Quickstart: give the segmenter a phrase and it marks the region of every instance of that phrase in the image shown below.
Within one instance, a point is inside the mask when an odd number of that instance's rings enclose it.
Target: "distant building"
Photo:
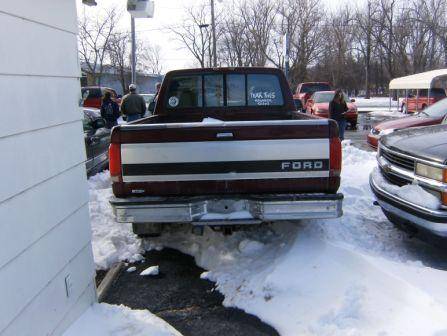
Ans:
[[[126,93],[127,88],[131,81],[131,69],[125,69],[124,82],[124,86],[125,90],[123,90],[123,86],[122,79],[117,68],[110,65],[104,65],[102,74],[100,80],[100,86],[109,87],[115,90],[118,94],[122,95]],[[137,84],[141,93],[155,93],[155,84],[162,81],[164,75],[139,72],[137,72]],[[82,73],[81,82],[81,86],[97,85],[87,66],[85,63],[81,62],[81,69]]]

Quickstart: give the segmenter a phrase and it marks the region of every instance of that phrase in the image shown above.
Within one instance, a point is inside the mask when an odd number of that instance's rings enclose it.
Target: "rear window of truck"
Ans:
[[[200,107],[221,107],[226,106],[233,107],[256,106],[284,106],[284,100],[279,80],[277,76],[272,74],[203,74],[205,75],[174,76],[169,83],[166,101],[166,107],[169,109],[176,109]]]
[[[325,83],[310,83],[308,84],[302,84],[301,88],[300,93],[311,93],[319,91],[329,91],[331,90],[330,85],[329,85]]]

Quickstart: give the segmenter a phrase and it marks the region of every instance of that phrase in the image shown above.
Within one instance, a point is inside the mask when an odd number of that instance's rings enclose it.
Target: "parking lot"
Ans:
[[[279,262],[266,256],[274,252],[278,243],[286,250],[305,247],[311,240],[318,239],[315,248],[327,249],[319,239],[336,244],[348,244],[348,251],[354,250],[416,267],[424,266],[431,270],[447,270],[446,250],[430,237],[415,236],[411,233],[394,227],[374,204],[367,182],[359,176],[368,176],[368,167],[375,166],[374,151],[365,143],[365,136],[373,124],[387,118],[382,116],[377,118],[360,113],[358,130],[346,130],[347,141],[344,147],[345,173],[341,188],[345,195],[345,214],[342,220],[305,221],[286,224],[291,226],[281,227],[273,226],[254,228],[228,236],[208,231],[202,236],[194,236],[188,229],[172,230],[166,237],[131,241],[131,246],[141,246],[145,252],[141,258],[135,258],[135,262],[128,263],[105,297],[104,302],[125,305],[134,309],[147,309],[168,322],[185,335],[277,335],[284,332],[273,319],[273,323],[263,322],[263,309],[251,306],[250,302],[262,294],[262,304],[268,305],[274,297],[282,295],[280,289],[264,287],[259,293],[249,285],[252,277],[250,263],[255,263],[262,270]],[[151,265],[159,265],[160,275],[148,278],[138,274]],[[248,267],[247,274],[239,279],[238,268],[246,262],[244,258],[251,260]],[[329,327],[321,321],[314,323],[313,327],[325,333]],[[298,237],[284,242],[284,234]],[[133,265],[137,271],[125,272]],[[227,263],[234,265],[230,272]],[[361,281],[359,286],[369,286]],[[298,260],[295,268],[301,268]],[[246,251],[246,240],[249,247]],[[304,269],[310,266],[303,264]],[[257,316],[249,313],[254,311]],[[119,235],[113,238],[119,240]],[[359,173],[359,169],[366,170]]]

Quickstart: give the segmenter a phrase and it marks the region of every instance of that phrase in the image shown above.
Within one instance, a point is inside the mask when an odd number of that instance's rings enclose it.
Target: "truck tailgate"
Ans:
[[[120,167],[111,172],[114,192],[117,197],[133,196],[143,196],[263,193],[336,192],[339,185],[339,169],[341,158],[330,158],[331,146],[339,144],[338,138],[334,137],[334,123],[325,119],[300,120],[239,121],[231,122],[150,124],[123,125],[113,130],[111,160],[117,161],[112,155],[119,155]]]

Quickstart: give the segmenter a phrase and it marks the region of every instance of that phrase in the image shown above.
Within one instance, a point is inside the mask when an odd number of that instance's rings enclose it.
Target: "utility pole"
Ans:
[[[211,0],[211,20],[212,30],[213,48],[213,67],[217,67],[217,59],[216,42],[216,38],[215,19],[214,0]]]
[[[284,37],[285,48],[284,57],[284,72],[287,80],[289,80],[289,75],[288,77],[289,71],[289,60],[290,56],[289,54],[290,50],[289,45],[289,36],[288,32],[287,32]]]
[[[136,45],[135,26],[135,19],[132,15],[131,18],[131,83],[136,84]]]
[[[368,0],[367,9],[368,7],[367,20],[366,37],[367,41],[366,46],[365,72],[365,96],[368,100],[370,97],[370,70],[371,48],[371,33],[372,35],[371,29],[372,31],[371,24],[371,2],[372,1]]]

